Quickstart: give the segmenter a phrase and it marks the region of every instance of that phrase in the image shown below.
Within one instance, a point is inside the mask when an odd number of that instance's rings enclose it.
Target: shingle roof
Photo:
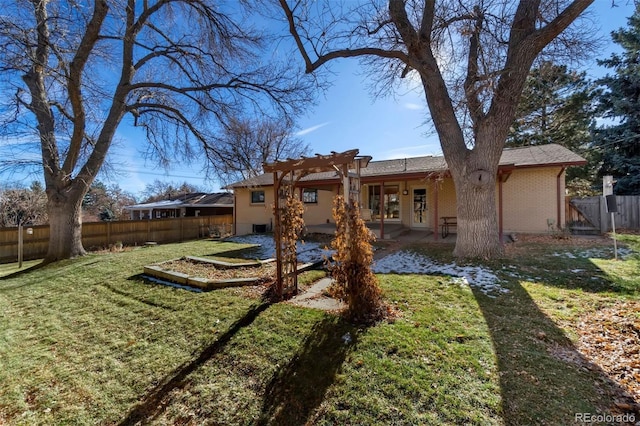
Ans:
[[[564,147],[556,144],[514,148],[508,148],[504,150],[500,160],[500,166],[512,165],[517,168],[521,167],[560,166],[580,165],[586,163],[585,159]],[[376,161],[371,161],[367,167],[361,170],[361,177],[394,176],[420,173],[441,172],[448,170],[447,164],[443,156],[424,156],[411,158]],[[268,186],[273,184],[273,175],[269,173],[228,185],[227,188]],[[300,180],[303,181],[318,181],[335,180],[339,177],[336,172],[311,173]]]
[[[170,200],[163,200],[155,202],[126,206],[123,209],[130,210],[141,210],[169,208],[192,207],[218,207],[233,206],[233,194],[228,192],[222,193],[192,193],[181,195],[178,199]]]
[[[513,164],[517,167],[547,166],[556,165],[581,165],[586,163],[585,159],[579,155],[560,145],[554,144],[547,144],[517,148],[509,148],[504,150],[500,161],[500,165]]]

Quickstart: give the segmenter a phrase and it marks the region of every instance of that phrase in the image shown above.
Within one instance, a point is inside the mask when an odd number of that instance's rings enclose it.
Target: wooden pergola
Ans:
[[[286,212],[285,208],[287,199],[294,196],[296,186],[299,180],[308,174],[331,171],[336,171],[340,177],[346,202],[360,202],[360,175],[361,169],[366,167],[372,158],[371,156],[358,156],[359,150],[355,149],[339,153],[333,152],[327,156],[318,154],[314,157],[305,157],[270,163],[265,163],[263,167],[265,173],[273,173],[274,191],[274,238],[276,249],[277,270],[276,275],[276,292],[280,300],[286,294],[297,294],[297,261],[295,241],[285,241],[282,237],[282,220]],[[289,256],[283,255],[290,252]]]

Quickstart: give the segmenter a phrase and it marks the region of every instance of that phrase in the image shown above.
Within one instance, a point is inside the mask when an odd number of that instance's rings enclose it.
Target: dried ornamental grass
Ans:
[[[371,244],[376,238],[366,226],[359,214],[359,208],[357,204],[345,204],[344,197],[337,195],[334,199],[333,216],[336,222],[336,233],[331,245],[335,252],[333,258],[335,262],[330,268],[332,277],[335,281],[333,290],[335,295],[344,300],[348,305],[348,317],[353,321],[360,323],[371,323],[382,319],[386,314],[387,310],[382,301],[381,292],[377,278],[371,269],[373,261],[373,250]]]

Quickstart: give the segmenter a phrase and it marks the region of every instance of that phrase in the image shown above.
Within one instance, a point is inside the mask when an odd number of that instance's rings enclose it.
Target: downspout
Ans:
[[[499,205],[498,211],[499,215],[499,239],[502,243],[503,239],[503,176],[501,173],[498,175]]]
[[[384,186],[384,181],[382,181],[380,187],[380,239],[383,240],[384,238],[384,197],[385,193]]]
[[[562,217],[561,211],[562,207],[562,202],[563,202],[562,198],[561,189],[561,177],[564,173],[566,169],[566,166],[563,166],[557,176],[556,182],[557,186],[557,225],[558,229],[560,229]]]
[[[434,185],[434,199],[435,197],[434,204],[434,241],[438,241],[439,237],[438,226],[438,184],[436,179],[432,177],[432,181]]]
[[[234,189],[233,192],[233,217],[232,230],[232,234],[235,235],[237,234],[237,196],[236,189]]]

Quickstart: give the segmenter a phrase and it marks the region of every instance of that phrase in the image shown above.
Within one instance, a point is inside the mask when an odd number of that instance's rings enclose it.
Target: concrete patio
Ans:
[[[454,243],[456,239],[456,234],[452,232],[445,239],[440,235],[436,235],[430,230],[413,229],[405,227],[397,223],[384,223],[384,238],[380,238],[380,222],[367,222],[366,225],[371,230],[378,240],[389,241],[412,242],[417,242],[421,241],[428,242],[433,242],[435,241],[449,243]],[[328,234],[333,235],[335,232],[335,224],[329,222],[328,224],[310,225],[306,225],[306,232],[311,233]]]

